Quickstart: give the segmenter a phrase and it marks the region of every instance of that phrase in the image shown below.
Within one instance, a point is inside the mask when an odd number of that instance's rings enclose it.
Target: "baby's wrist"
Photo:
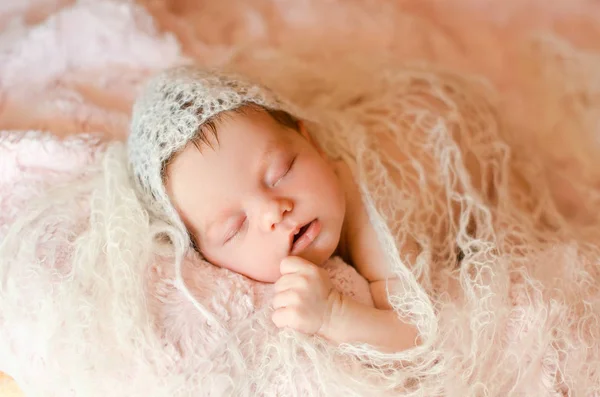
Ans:
[[[340,292],[333,288],[330,292],[327,299],[326,308],[323,319],[322,325],[317,333],[324,338],[334,341],[336,340],[336,330],[340,329],[340,323],[343,311],[344,301],[345,297]]]

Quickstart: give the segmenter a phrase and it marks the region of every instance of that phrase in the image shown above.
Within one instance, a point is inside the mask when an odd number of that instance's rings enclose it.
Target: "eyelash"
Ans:
[[[240,234],[239,233],[244,226],[247,218],[245,217],[243,221],[241,222],[240,226],[236,228],[236,230],[232,233],[230,237],[228,237],[225,241],[225,243],[227,243],[231,241],[236,237]]]
[[[292,168],[296,160],[297,156],[295,156],[292,160],[284,174],[272,185],[272,187],[276,187],[279,182],[286,176],[288,175]]]

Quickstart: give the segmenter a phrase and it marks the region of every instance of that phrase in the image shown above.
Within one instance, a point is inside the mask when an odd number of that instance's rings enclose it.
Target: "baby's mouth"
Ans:
[[[321,229],[321,225],[318,219],[316,219],[300,228],[297,233],[293,237],[290,252],[291,255],[298,255],[308,247],[316,238],[319,234]]]
[[[293,239],[293,243],[297,243],[296,242],[306,231],[311,224],[313,222],[311,222],[305,225],[301,228],[299,230],[294,236]]]

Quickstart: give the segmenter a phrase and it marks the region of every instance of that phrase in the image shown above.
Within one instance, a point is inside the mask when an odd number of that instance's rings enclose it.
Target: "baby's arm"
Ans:
[[[328,338],[340,342],[360,342],[367,343],[387,351],[397,351],[416,346],[418,335],[417,328],[402,321],[389,303],[387,290],[396,290],[400,284],[396,275],[390,269],[374,229],[372,226],[357,186],[347,165],[340,161],[337,170],[347,188],[347,205],[352,217],[348,219],[348,229],[346,238],[348,256],[356,269],[368,282],[375,307],[366,306],[350,298],[339,295],[332,305],[331,314],[324,327],[322,334]],[[414,240],[408,240],[401,249],[402,253],[409,256],[409,261],[413,261],[420,249]]]
[[[320,334],[328,339],[341,343],[367,343],[385,352],[397,352],[413,347],[417,344],[418,333],[415,327],[400,320],[394,310],[367,306],[349,297],[342,295],[336,291],[334,300],[331,307],[330,316],[326,320]]]
[[[275,285],[275,295],[273,299],[273,321],[279,327],[289,327],[307,334],[318,334],[336,343],[367,343],[389,353],[399,351],[415,346],[417,333],[414,327],[401,321],[393,310],[376,308],[361,304],[350,297],[344,296],[334,289],[325,270],[301,258],[288,256],[281,264],[282,276]]]
[[[328,333],[339,336],[331,339],[341,339],[345,342],[365,342],[389,351],[398,351],[413,347],[417,344],[418,334],[416,327],[402,321],[389,303],[387,290],[394,290],[399,287],[400,283],[396,275],[390,269],[375,232],[368,219],[365,208],[356,211],[360,214],[355,220],[350,237],[350,258],[358,272],[368,281],[375,308],[368,307],[345,297],[340,297],[338,302],[332,309],[331,319],[328,324]],[[403,253],[415,257],[419,250],[416,242],[409,240],[402,248]]]

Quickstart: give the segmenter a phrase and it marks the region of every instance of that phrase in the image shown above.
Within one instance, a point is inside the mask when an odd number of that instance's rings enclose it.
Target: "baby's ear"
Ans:
[[[301,120],[299,120],[298,123],[298,130],[303,137],[314,147],[321,156],[326,157],[327,157],[325,153],[320,146],[316,140],[311,136],[306,127],[305,123]]]

